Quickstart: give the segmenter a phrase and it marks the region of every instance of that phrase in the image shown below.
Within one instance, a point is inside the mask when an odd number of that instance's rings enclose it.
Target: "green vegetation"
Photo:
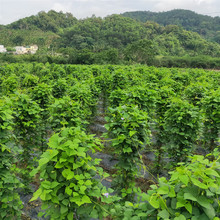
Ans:
[[[210,16],[198,14],[192,11],[179,9],[169,11],[165,12],[156,12],[144,11],[126,12],[122,14],[123,16],[132,18],[142,22],[152,21],[164,26],[171,25],[177,25],[184,28],[185,29],[191,31],[196,32],[205,38],[215,42],[220,43],[220,17],[214,17],[214,18]]]
[[[219,72],[197,69],[159,68],[142,65],[66,65],[34,63],[24,64],[5,64],[0,67],[0,132],[0,215],[2,220],[13,219],[21,219],[22,205],[19,194],[24,193],[32,193],[31,203],[39,198],[42,203],[40,216],[47,216],[51,219],[61,219],[70,220],[77,219],[106,218],[120,220],[132,219],[143,220],[147,219],[152,220],[194,220],[198,219],[211,220],[220,220],[219,188],[220,184],[219,121],[219,87],[220,77]],[[94,123],[94,119],[98,114],[97,106],[101,96],[104,101],[105,111],[101,113],[106,117],[104,123],[107,130],[101,138],[96,134],[91,134],[91,130],[88,125]],[[100,164],[100,159],[96,158],[98,150],[109,154],[119,162],[106,174]],[[149,152],[154,153],[156,157],[153,164],[144,161]],[[146,178],[145,173],[151,186],[140,185],[138,180]],[[111,179],[112,189],[103,186],[103,181],[107,178]],[[34,183],[37,189],[34,193],[29,184]],[[108,147],[102,146],[107,142]]]
[[[201,21],[201,26],[207,28],[216,27],[206,34],[211,36],[206,39],[202,36],[203,31],[191,32],[196,30],[184,26],[176,17],[177,15],[187,19],[180,20],[191,24],[199,28],[200,26],[196,25],[197,15],[192,18],[193,12],[188,16],[189,11],[174,11],[166,13],[167,19],[161,18],[162,21],[170,20],[163,26],[150,20],[140,21],[120,15],[112,15],[102,18],[93,16],[89,18],[78,20],[68,13],[50,11],[47,13],[41,12],[37,15],[21,19],[7,26],[1,26],[0,31],[1,44],[5,45],[5,47],[12,47],[18,45],[30,45],[37,44],[39,49],[36,55],[25,55],[17,57],[10,54],[0,54],[0,62],[15,62],[34,62],[66,64],[133,64],[138,63],[150,65],[170,67],[190,67],[213,68],[219,68],[220,64],[220,45],[218,39],[219,22],[218,17],[212,19],[208,16],[203,16],[199,19],[210,18],[207,22]],[[169,17],[175,14],[175,22]],[[129,14],[124,14],[129,16],[132,12]]]

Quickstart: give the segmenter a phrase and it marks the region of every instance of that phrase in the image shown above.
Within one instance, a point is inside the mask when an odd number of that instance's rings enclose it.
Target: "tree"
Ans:
[[[154,53],[152,47],[152,42],[146,39],[143,39],[136,42],[132,43],[127,46],[125,50],[125,54],[128,60],[143,64],[152,64],[153,59],[154,57]]]

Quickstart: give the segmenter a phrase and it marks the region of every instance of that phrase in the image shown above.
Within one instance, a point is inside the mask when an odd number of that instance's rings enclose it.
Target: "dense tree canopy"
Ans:
[[[4,26],[0,26],[0,35],[1,43],[7,47],[12,47],[20,45],[26,46],[36,44],[39,46],[39,50],[38,55],[49,55],[60,54],[64,55],[61,62],[65,62],[85,64],[98,63],[113,63],[117,64],[122,62],[151,64],[154,57],[175,56],[180,57],[187,56],[194,57],[199,56],[220,57],[220,35],[217,23],[215,29],[211,29],[211,25],[207,25],[211,32],[215,33],[214,42],[206,40],[198,33],[186,30],[190,28],[195,31],[192,27],[200,27],[204,19],[214,24],[218,17],[212,19],[207,16],[201,16],[186,10],[175,10],[165,13],[141,12],[125,13],[124,16],[115,14],[102,18],[94,16],[84,19],[76,19],[71,13],[56,12],[52,10],[48,12],[40,12],[35,16],[31,16],[17,21],[11,24]],[[174,23],[171,17],[176,18]],[[150,17],[152,21],[148,21]]]
[[[219,43],[219,38],[216,39],[216,32],[220,30],[220,17],[214,17],[203,15],[198,14],[192,11],[179,9],[175,9],[167,12],[158,12],[143,11],[127,12],[122,14],[123,16],[132,18],[142,22],[151,21],[157,22],[159,24],[165,26],[173,24],[180,26],[187,30],[196,32],[198,33],[207,39],[212,40],[213,40]]]

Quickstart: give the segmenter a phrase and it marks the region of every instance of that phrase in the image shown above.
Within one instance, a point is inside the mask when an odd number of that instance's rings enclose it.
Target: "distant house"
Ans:
[[[0,45],[0,53],[4,53],[8,51],[7,50],[4,46],[5,45]]]
[[[35,54],[37,52],[38,48],[38,46],[37,45],[33,45],[31,46],[27,46],[26,48],[28,52],[28,53],[33,54]]]
[[[27,53],[27,51],[26,47],[22,46],[16,46],[15,49],[16,51],[13,53],[18,55],[25,54]]]
[[[37,52],[38,48],[38,47],[37,45],[33,45],[31,46],[25,46],[27,47],[21,46],[16,46],[15,48],[16,52],[14,54],[20,55],[23,54],[35,54]]]

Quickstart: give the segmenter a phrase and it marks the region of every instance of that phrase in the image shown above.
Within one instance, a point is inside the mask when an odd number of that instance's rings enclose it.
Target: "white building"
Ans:
[[[26,54],[27,52],[27,51],[26,47],[22,46],[16,46],[15,49],[16,51],[13,53],[18,55],[22,54]]]
[[[0,53],[4,53],[8,51],[7,50],[4,46],[5,45],[0,45]]]
[[[38,50],[38,46],[37,45],[33,45],[31,46],[27,46],[26,48],[28,53],[33,54],[35,54],[37,51]]]
[[[27,47],[22,46],[18,46],[14,47],[16,51],[13,53],[17,55],[26,54],[35,54],[37,52],[38,48],[38,47],[37,45],[34,45],[30,46],[25,46]]]

